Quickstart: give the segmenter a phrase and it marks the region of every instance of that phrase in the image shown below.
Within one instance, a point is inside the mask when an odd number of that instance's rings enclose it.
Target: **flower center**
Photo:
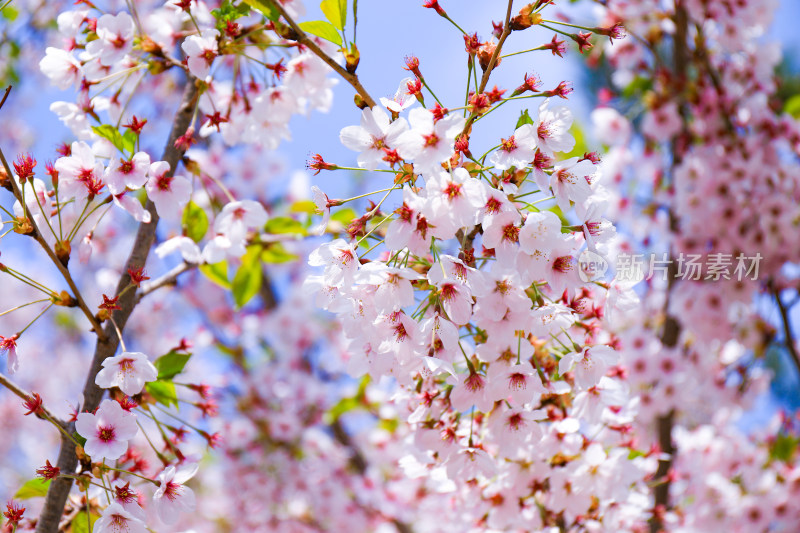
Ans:
[[[102,426],[98,428],[97,434],[97,438],[103,442],[107,443],[114,440],[115,432],[113,426]]]
[[[563,256],[556,259],[553,265],[553,270],[560,272],[565,274],[571,271],[574,267],[574,258],[571,256]]]
[[[424,145],[427,147],[435,147],[437,146],[439,142],[439,137],[434,133],[429,134],[431,135],[423,135],[423,137],[425,141]]]
[[[451,182],[450,181],[443,191],[443,192],[451,201],[455,198],[461,195],[461,185]]]
[[[501,149],[507,152],[511,152],[517,148],[517,144],[516,143],[515,138],[512,134],[508,139],[502,139],[501,145]]]
[[[483,389],[485,384],[483,378],[479,374],[473,373],[465,380],[465,386],[469,392],[475,393]]]
[[[527,382],[526,379],[526,375],[519,372],[515,372],[509,376],[509,390],[516,391],[525,390]]]

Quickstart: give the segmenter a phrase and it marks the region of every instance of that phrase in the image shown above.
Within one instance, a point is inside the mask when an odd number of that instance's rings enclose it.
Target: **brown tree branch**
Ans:
[[[142,285],[136,295],[136,303],[149,294],[163,287],[175,285],[179,276],[185,272],[186,272],[200,265],[186,262],[183,262],[166,273],[162,276],[150,282]]]
[[[654,512],[650,524],[651,533],[657,533],[665,529],[661,510],[666,511],[670,505],[669,493],[670,485],[669,473],[674,461],[675,449],[672,440],[672,432],[676,412],[672,411],[658,418],[657,423],[658,442],[662,454],[666,454],[667,458],[659,460],[656,476],[658,482],[654,490]],[[676,94],[683,95],[686,84],[689,53],[687,41],[688,35],[688,14],[683,4],[683,0],[678,0],[675,7],[674,66],[674,72],[676,87]],[[677,273],[677,264],[671,260],[668,269],[668,279],[667,296],[664,307],[666,316],[661,338],[662,345],[668,348],[675,347],[678,343],[680,332],[680,325],[676,317],[672,316],[668,310],[670,295]],[[672,141],[672,170],[681,163],[682,156],[681,149]],[[678,222],[674,212],[670,209],[670,232],[677,232]],[[685,105],[680,105],[684,133],[687,128],[688,113]]]
[[[513,2],[513,0],[508,0],[506,17],[504,23],[503,30],[493,53],[482,76],[481,81],[477,89],[476,95],[483,93],[487,85],[491,74],[496,65],[502,49],[503,44],[511,32],[510,24]],[[477,111],[473,111],[468,118],[462,131],[460,136],[469,136],[469,132],[473,123],[478,117]]]
[[[25,401],[29,401],[33,399],[32,394],[28,393],[4,375],[0,373],[0,384]],[[40,408],[42,415],[35,413],[38,418],[48,419],[53,423],[65,428],[66,424],[55,416],[46,408],[42,405]]]
[[[768,284],[769,288],[773,295],[777,304],[781,318],[784,331],[784,343],[792,358],[798,371],[800,372],[800,356],[795,345],[795,341],[787,308],[783,302],[780,295],[780,291],[771,279]]]
[[[135,306],[137,300],[135,291],[125,291],[131,281],[128,271],[143,268],[155,238],[156,229],[159,218],[154,205],[149,199],[145,207],[151,215],[151,223],[141,223],[125,267],[118,283],[116,293],[119,297],[118,305],[121,307],[113,314],[114,321],[122,332]],[[100,404],[104,391],[95,384],[95,379],[105,359],[115,354],[120,343],[111,320],[106,323],[104,338],[98,338],[93,359],[87,377],[83,393],[84,398],[82,412],[93,412]],[[198,91],[194,80],[190,78],[185,87],[180,107],[177,112],[161,159],[170,165],[169,175],[173,175],[183,152],[175,147],[175,141],[186,132],[191,122],[198,95]],[[72,479],[60,477],[51,482],[36,528],[36,533],[57,533],[59,521],[72,485]],[[57,466],[65,473],[74,473],[78,463],[74,442],[63,435]],[[75,426],[71,424],[67,431],[72,432]]]
[[[376,103],[360,82],[358,76],[349,72],[342,67],[322,50],[316,43],[312,41],[293,19],[289,15],[279,1],[272,0],[271,3],[280,13],[292,29],[297,35],[296,41],[307,47],[352,86],[370,108],[375,107]]]
[[[14,195],[22,207],[26,216],[34,230],[32,236],[44,250],[50,259],[57,268],[69,286],[79,307],[91,324],[94,332],[101,338],[104,334],[99,322],[86,304],[81,294],[68,269],[55,254],[43,237],[28,206],[23,200],[22,192],[13,177],[13,173],[1,149],[0,150],[0,160],[7,175],[13,190]]]

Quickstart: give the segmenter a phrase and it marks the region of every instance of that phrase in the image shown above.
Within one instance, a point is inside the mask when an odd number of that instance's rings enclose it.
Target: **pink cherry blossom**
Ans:
[[[104,459],[114,460],[124,454],[128,447],[128,441],[134,437],[139,429],[136,423],[136,416],[123,410],[119,403],[108,399],[103,401],[95,414],[83,412],[78,415],[76,423],[76,431],[87,440],[84,447],[87,454],[91,456],[94,461],[100,461]]]
[[[341,130],[340,139],[343,145],[352,150],[359,151],[358,166],[372,171],[378,167],[385,155],[385,149],[394,149],[397,145],[397,141],[404,132],[408,130],[408,124],[405,119],[400,118],[391,123],[388,113],[379,107],[367,108],[362,111],[360,126],[348,126]]]
[[[135,29],[133,18],[128,14],[123,12],[116,15],[104,14],[97,21],[97,27],[96,31],[98,38],[88,43],[85,50],[93,57],[97,57],[102,65],[111,66],[121,61],[125,55],[131,51]]]
[[[158,372],[146,355],[140,352],[124,352],[119,355],[105,359],[102,364],[103,368],[97,375],[95,383],[102,388],[118,387],[129,396],[140,393],[146,382],[153,381],[158,377]]]
[[[117,502],[112,502],[103,512],[102,516],[94,523],[93,532],[98,533],[146,533],[147,529],[144,522],[137,518]]]
[[[153,201],[160,216],[178,215],[189,201],[192,190],[191,182],[183,176],[169,176],[169,164],[163,161],[158,161],[149,165],[148,178],[145,186],[148,196]]]
[[[197,463],[186,463],[179,466],[169,466],[155,477],[159,485],[153,497],[153,504],[159,518],[164,524],[171,525],[178,521],[180,513],[193,511],[197,502],[193,490],[184,484],[197,473],[198,467]]]

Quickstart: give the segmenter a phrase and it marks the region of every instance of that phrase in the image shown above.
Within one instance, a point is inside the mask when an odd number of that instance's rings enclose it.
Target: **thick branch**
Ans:
[[[149,199],[145,208],[151,213],[151,223],[140,223],[131,251],[115,292],[119,297],[120,310],[114,311],[113,319],[122,332],[138,300],[134,291],[123,292],[130,284],[129,270],[136,270],[144,266],[155,238],[158,216],[153,203]],[[83,392],[84,399],[82,411],[89,412],[94,411],[100,404],[104,391],[95,384],[95,379],[105,359],[114,355],[120,343],[112,323],[108,321],[105,328],[105,339],[98,338],[94,355]],[[162,158],[170,167],[169,176],[174,172],[183,153],[175,147],[175,141],[184,134],[190,125],[197,98],[197,87],[191,78],[184,89],[182,101],[173,123]],[[72,479],[60,477],[51,483],[37,525],[36,533],[57,533],[59,521],[72,484]],[[74,442],[63,436],[58,462],[58,467],[65,473],[71,473],[75,471],[78,462]]]
[[[330,57],[314,42],[309,37],[289,15],[279,1],[272,1],[272,4],[280,13],[297,35],[297,41],[308,48],[328,65],[352,86],[370,108],[374,107],[376,103],[359,81],[357,75],[351,73],[346,70]]]
[[[668,458],[659,460],[656,476],[657,484],[654,490],[654,513],[650,523],[651,533],[657,533],[663,530],[664,526],[660,510],[666,511],[670,506],[669,495],[670,485],[669,472],[673,464],[675,451],[672,440],[672,432],[675,414],[673,410],[657,419],[658,440],[661,451]],[[682,95],[686,84],[689,57],[687,41],[688,33],[688,15],[681,0],[676,2],[675,15],[676,32],[674,38],[674,75],[677,83],[676,94]],[[668,310],[670,295],[677,273],[677,264],[671,260],[668,270],[668,283],[665,310],[666,316],[661,338],[662,345],[669,348],[677,346],[680,333],[680,325],[676,318],[670,314]],[[672,160],[672,169],[681,163],[682,152],[673,141]],[[680,106],[684,132],[687,128],[688,115],[685,105]],[[670,231],[676,232],[678,224],[674,212],[670,211]]]

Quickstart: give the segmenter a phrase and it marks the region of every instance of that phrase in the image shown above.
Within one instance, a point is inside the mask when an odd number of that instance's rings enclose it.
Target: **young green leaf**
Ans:
[[[223,260],[223,261],[213,264],[208,264],[200,265],[199,269],[209,280],[226,289],[230,289],[231,285],[228,279],[228,267],[227,262]]]
[[[177,408],[178,404],[178,399],[174,383],[169,380],[160,380],[146,383],[145,387],[147,392],[158,402],[168,407],[173,403]]]
[[[515,129],[520,127],[525,124],[534,124],[533,118],[532,120],[527,109],[526,109],[521,112],[519,119],[516,124]]]
[[[277,264],[289,262],[296,260],[298,256],[290,253],[285,249],[281,243],[272,243],[261,252],[261,259],[264,263],[271,264]]]
[[[289,217],[279,217],[281,216],[269,219],[265,226],[266,233],[273,234],[295,234],[304,236],[307,235],[307,231],[300,222]]]
[[[330,22],[319,20],[314,21],[308,21],[302,22],[298,25],[302,30],[313,35],[315,35],[329,41],[341,47],[342,45],[342,40],[336,28]]]
[[[347,0],[322,0],[320,7],[327,19],[333,26],[339,30],[343,30],[346,23],[347,9]]]
[[[180,353],[173,351],[170,352],[158,358],[154,363],[154,365],[158,371],[158,376],[156,377],[160,380],[171,380],[182,371],[192,354]]]
[[[259,246],[250,246],[245,255],[242,259],[242,263],[235,276],[232,283],[232,290],[235,303],[238,309],[243,306],[257,294],[261,287],[263,275],[260,257],[261,251]]]
[[[105,124],[100,126],[91,126],[94,133],[112,143],[116,148],[122,152],[124,152],[124,144],[123,137],[116,128],[110,125]]]
[[[51,480],[45,480],[41,478],[35,478],[28,481],[15,493],[14,498],[17,499],[28,499],[36,497],[42,497],[46,496]]]
[[[208,217],[204,210],[192,201],[186,205],[182,219],[184,234],[196,242],[200,242],[207,232],[209,225]]]
[[[100,518],[99,514],[93,512],[87,516],[86,511],[81,511],[75,515],[72,521],[71,529],[72,533],[90,533],[94,528],[94,523]]]
[[[280,16],[280,12],[271,4],[263,0],[244,0],[246,4],[247,4],[264,15],[268,19],[274,22],[279,20]]]

